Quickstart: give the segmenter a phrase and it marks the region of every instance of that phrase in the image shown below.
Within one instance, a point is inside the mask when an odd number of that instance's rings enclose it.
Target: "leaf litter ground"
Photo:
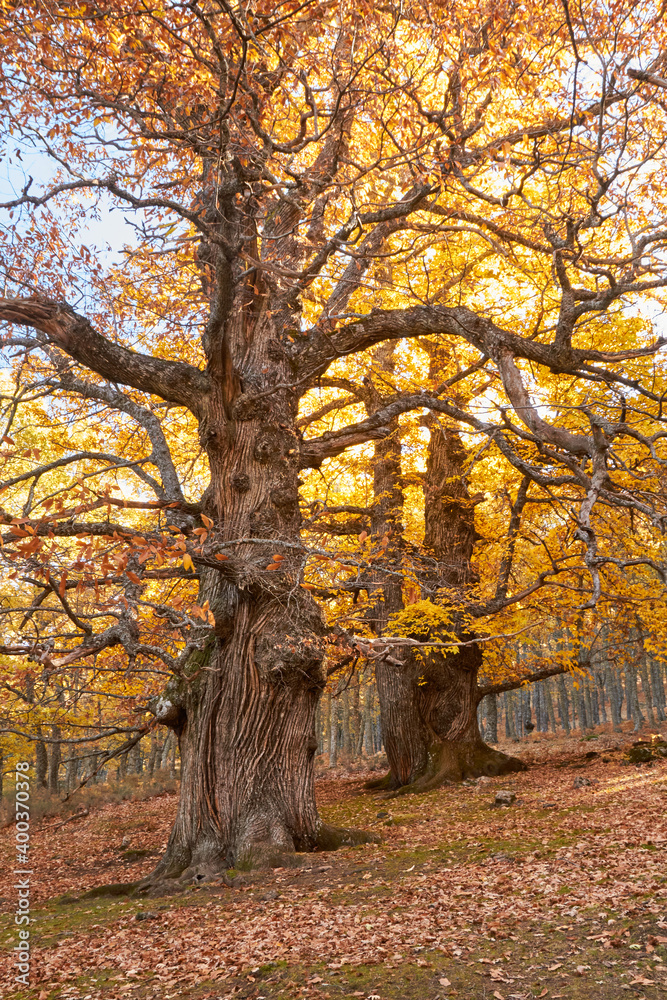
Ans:
[[[174,795],[110,805],[61,827],[46,819],[32,831],[33,988],[15,989],[10,954],[15,944],[12,829],[2,831],[2,945],[8,958],[0,982],[3,996],[39,1000],[121,1000],[150,997],[232,1000],[375,998],[382,1000],[529,1000],[615,1000],[622,997],[656,998],[667,994],[667,760],[639,766],[623,766],[623,749],[630,737],[607,734],[592,742],[535,737],[526,755],[534,762],[527,773],[445,788],[425,795],[386,799],[361,790],[366,775],[327,777],[318,781],[318,799],[325,820],[376,830],[383,843],[306,856],[300,868],[244,873],[229,871],[225,878],[154,899],[101,897],[62,902],[101,884],[135,880],[150,871],[166,841],[177,802]],[[492,808],[496,790],[513,790],[517,801],[508,808]]]

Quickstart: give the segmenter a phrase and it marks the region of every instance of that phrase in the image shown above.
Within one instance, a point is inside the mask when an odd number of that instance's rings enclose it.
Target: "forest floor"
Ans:
[[[336,1000],[353,997],[374,1000],[558,1000],[614,1000],[631,997],[649,1000],[667,995],[667,759],[639,766],[623,764],[624,750],[637,736],[605,733],[586,740],[537,736],[508,748],[532,763],[526,773],[444,788],[427,794],[386,799],[361,789],[367,774],[325,776],[317,782],[321,813],[328,822],[371,829],[381,835],[382,843],[301,857],[302,867],[261,872],[228,872],[226,878],[157,898],[75,898],[98,884],[136,880],[150,871],[165,845],[177,802],[173,792],[140,802],[112,803],[62,826],[46,818],[31,830],[32,987],[16,989],[10,949],[16,945],[13,828],[0,833],[2,918],[0,944],[8,961],[0,972],[0,992],[9,1000],[131,1000],[183,998],[190,1000]],[[496,790],[515,791],[516,801],[509,807],[493,808]]]

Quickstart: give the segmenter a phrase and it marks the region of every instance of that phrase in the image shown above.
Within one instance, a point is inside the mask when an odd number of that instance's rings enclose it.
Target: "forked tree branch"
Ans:
[[[332,331],[315,326],[305,339],[299,353],[299,377],[314,379],[325,372],[334,360],[366,349],[386,340],[448,335],[465,340],[500,364],[502,355],[509,353],[514,358],[523,358],[559,372],[582,375],[581,367],[587,362],[595,361],[612,363],[655,354],[665,343],[663,337],[644,347],[614,352],[605,352],[590,348],[569,348],[525,338],[499,326],[491,319],[462,306],[439,306],[431,305],[392,310],[374,310]],[[619,285],[614,290],[614,299],[640,289],[638,285]],[[612,303],[605,301],[586,303],[585,312],[602,310]],[[613,372],[608,377],[613,381]]]

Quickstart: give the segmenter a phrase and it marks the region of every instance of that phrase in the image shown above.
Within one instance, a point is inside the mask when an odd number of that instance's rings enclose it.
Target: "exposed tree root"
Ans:
[[[392,775],[390,770],[387,774],[380,778],[369,780],[364,784],[364,788],[370,790],[389,790],[394,787]]]
[[[192,864],[192,851],[171,848],[149,875],[137,882],[113,884],[96,887],[79,898],[84,899],[108,895],[113,896],[155,896],[178,892],[187,885],[213,879],[226,878],[229,866],[220,850],[212,851],[207,859],[199,852],[199,863]],[[312,851],[332,851],[344,847],[365,843],[379,843],[381,838],[377,834],[352,828],[344,828],[321,823],[316,840],[310,851],[291,850],[284,845],[266,842],[252,843],[239,852],[233,867],[239,872],[264,871],[274,868],[298,868]],[[233,879],[227,884],[234,885]]]
[[[142,883],[139,881],[124,883],[110,883],[94,887],[78,896],[67,894],[59,898],[59,903],[65,903],[76,902],[82,900],[88,900],[106,896],[117,897],[126,897],[134,895]]]
[[[380,843],[381,838],[373,833],[352,828],[342,828],[323,823],[320,828],[317,840],[317,849],[323,851],[335,850],[341,847],[352,846],[365,843]]]
[[[369,789],[387,791],[386,798],[392,798],[400,795],[424,793],[446,784],[483,776],[491,777],[527,770],[527,765],[519,759],[495,750],[479,740],[472,742],[455,742],[443,741],[432,744],[429,750],[427,764],[423,772],[407,784],[398,787],[391,773],[382,778],[367,783],[365,787]]]

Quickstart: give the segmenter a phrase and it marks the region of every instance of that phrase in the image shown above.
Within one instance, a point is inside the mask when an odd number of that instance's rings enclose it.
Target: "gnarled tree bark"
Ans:
[[[495,775],[525,769],[522,762],[488,746],[480,734],[477,717],[477,707],[484,693],[477,685],[477,675],[482,663],[482,653],[473,636],[459,620],[455,627],[461,641],[470,643],[448,654],[433,652],[423,658],[407,652],[400,666],[385,660],[378,669],[378,682],[385,746],[390,766],[390,775],[373,785],[401,794],[427,791],[445,782],[485,775]],[[457,432],[430,421],[429,455],[424,483],[425,505],[425,549],[433,557],[432,567],[422,574],[422,591],[425,597],[432,597],[438,589],[450,591],[453,599],[477,580],[471,561],[476,534],[474,524],[474,507],[465,478],[465,452]],[[426,639],[422,632],[413,638]],[[457,614],[453,609],[453,619],[456,624]]]
[[[210,325],[207,347],[212,385],[199,433],[210,460],[211,481],[203,506],[217,526],[217,545],[234,544],[235,560],[266,569],[251,578],[231,581],[207,566],[201,571],[200,605],[207,601],[215,618],[215,635],[200,652],[192,653],[184,679],[171,685],[157,710],[158,718],[178,734],[181,757],[181,798],[167,851],[155,874],[169,877],[207,873],[230,867],[281,866],[294,851],[310,851],[370,839],[359,831],[335,830],[320,821],[314,795],[315,711],[325,681],[323,668],[325,628],[320,610],[310,594],[298,586],[300,558],[299,443],[295,428],[298,398],[293,389],[253,395],[241,387],[262,384],[262,373],[271,370],[278,382],[289,386],[292,376],[271,317],[247,308],[247,290],[242,286],[242,295],[229,317],[244,317],[241,324],[229,319],[223,336]]]

